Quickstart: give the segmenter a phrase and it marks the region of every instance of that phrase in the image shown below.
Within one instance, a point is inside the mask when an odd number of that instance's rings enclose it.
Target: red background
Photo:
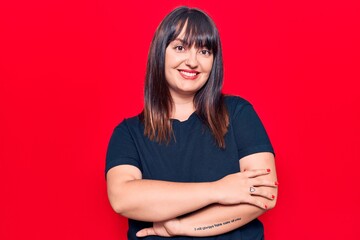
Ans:
[[[225,93],[240,95],[252,102],[266,127],[276,151],[280,189],[277,207],[262,217],[267,239],[356,239],[360,232],[357,222],[359,212],[359,143],[360,102],[358,82],[360,78],[360,13],[359,1],[309,1],[269,1],[263,0],[228,3],[224,1],[116,1],[112,0],[62,1],[18,1],[3,1],[0,5],[0,173],[1,198],[0,239],[125,239],[127,221],[113,212],[107,200],[104,172],[104,162],[108,141],[113,129],[122,119],[139,113],[142,108],[143,82],[148,48],[153,34],[161,19],[177,5],[187,5],[202,8],[212,16],[221,33],[225,66]]]

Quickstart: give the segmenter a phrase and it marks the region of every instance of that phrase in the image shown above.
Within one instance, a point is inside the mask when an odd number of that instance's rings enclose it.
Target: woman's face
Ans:
[[[172,97],[191,96],[193,97],[198,90],[207,82],[213,65],[213,56],[212,52],[205,48],[198,49],[193,46],[189,47],[186,47],[182,40],[184,36],[184,30],[186,27],[185,25],[178,38],[171,42],[166,49],[165,58],[165,75]]]

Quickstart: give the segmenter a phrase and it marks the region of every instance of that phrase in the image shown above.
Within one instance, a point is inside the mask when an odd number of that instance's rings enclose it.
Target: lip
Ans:
[[[178,69],[179,72],[182,77],[183,78],[189,80],[194,80],[198,78],[200,72],[194,70],[182,69]]]

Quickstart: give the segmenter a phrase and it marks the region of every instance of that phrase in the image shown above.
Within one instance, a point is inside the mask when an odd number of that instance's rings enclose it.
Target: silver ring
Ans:
[[[252,193],[255,192],[255,188],[254,187],[250,187],[249,191]]]

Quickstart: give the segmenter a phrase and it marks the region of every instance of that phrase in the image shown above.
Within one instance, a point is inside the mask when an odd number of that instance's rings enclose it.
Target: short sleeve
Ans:
[[[260,152],[270,152],[274,154],[274,151],[269,138],[263,125],[256,112],[251,104],[247,102],[247,103],[237,106],[237,110],[234,115],[232,119],[232,125],[237,145],[239,159],[248,155]]]
[[[125,120],[115,128],[110,139],[107,151],[106,157],[106,161],[105,174],[113,167],[126,164],[135,166],[141,170],[139,155],[135,144]]]

